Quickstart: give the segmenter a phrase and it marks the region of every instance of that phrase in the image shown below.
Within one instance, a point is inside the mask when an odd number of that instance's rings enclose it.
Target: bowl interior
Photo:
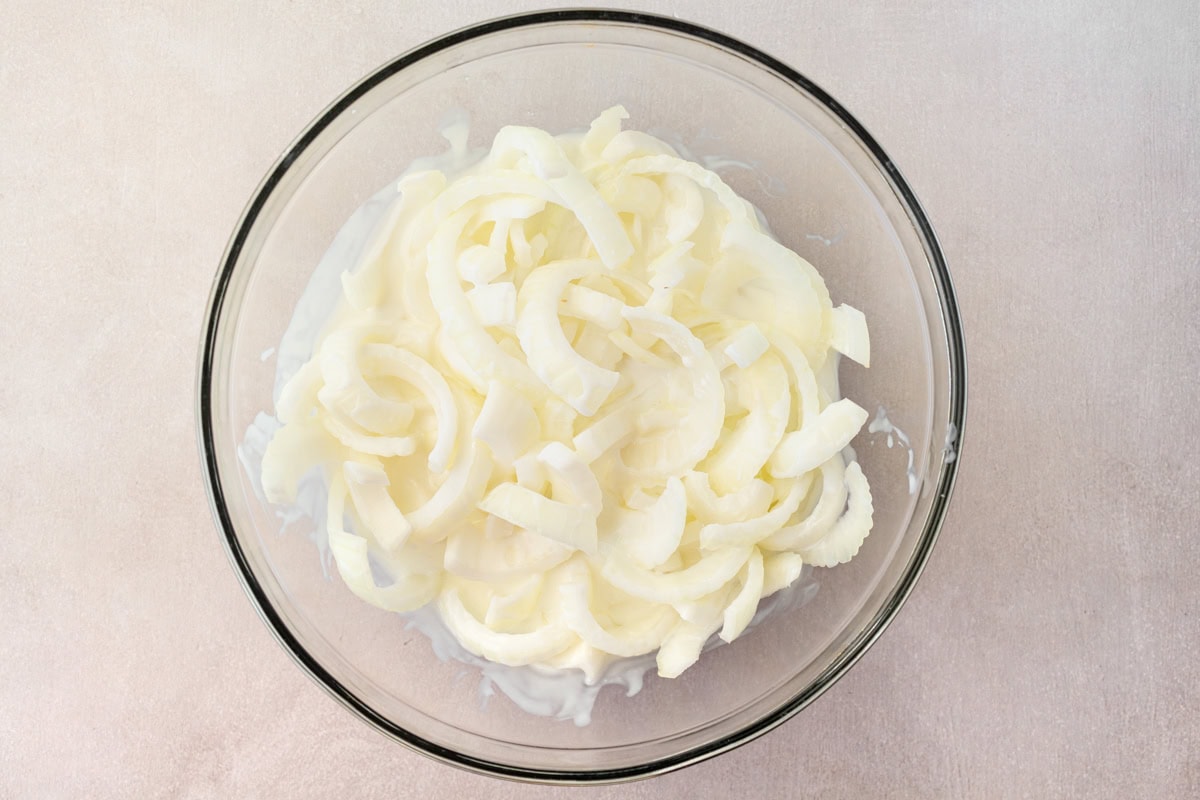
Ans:
[[[298,142],[251,206],[227,263],[222,296],[211,329],[210,393],[201,414],[211,414],[210,458],[233,546],[285,641],[334,692],[386,730],[460,763],[521,774],[620,773],[718,750],[785,716],[821,691],[878,632],[919,570],[951,475],[942,449],[956,411],[944,292],[933,263],[936,246],[922,233],[897,178],[881,167],[879,154],[827,106],[819,92],[765,67],[758,59],[696,32],[633,22],[561,19],[501,27],[444,42],[386,67],[332,107]],[[556,132],[584,128],[600,110],[619,102],[629,109],[628,127],[649,131],[685,148],[761,209],[777,236],[819,268],[835,300],[863,309],[871,328],[873,367],[841,366],[843,392],[873,413],[879,406],[909,436],[916,491],[910,494],[907,449],[884,434],[862,433],[853,443],[875,495],[875,529],[851,564],[814,572],[815,596],[805,605],[774,615],[731,645],[714,648],[677,681],[648,676],[644,691],[630,698],[613,686],[602,690],[590,725],[582,727],[525,713],[500,693],[489,698],[474,667],[440,661],[427,639],[395,616],[364,604],[324,569],[303,519],[286,524],[260,501],[236,451],[256,413],[273,410],[277,346],[312,272],[347,218],[415,159],[447,149],[438,127],[458,115],[470,117],[470,146],[486,146],[500,126],[516,122]]]

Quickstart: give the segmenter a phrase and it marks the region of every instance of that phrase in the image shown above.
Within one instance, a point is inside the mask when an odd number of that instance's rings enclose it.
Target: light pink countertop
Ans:
[[[789,62],[838,97],[878,138],[910,179],[939,232],[960,294],[970,365],[968,443],[956,496],[930,565],[900,617],[850,674],[798,718],[738,751],[658,780],[580,792],[585,797],[1154,797],[1200,797],[1200,428],[1200,15],[1191,1],[1017,3],[846,3],[762,1],[641,3],[728,31]],[[381,62],[429,37],[491,15],[534,7],[530,2],[298,3],[82,4],[14,1],[0,11],[0,443],[6,545],[0,567],[0,797],[367,798],[554,797],[565,790],[524,787],[462,773],[411,753],[365,727],[298,671],[258,619],[227,562],[203,493],[193,432],[193,376],[202,309],[227,236],[260,177],[288,142],[334,95]]]

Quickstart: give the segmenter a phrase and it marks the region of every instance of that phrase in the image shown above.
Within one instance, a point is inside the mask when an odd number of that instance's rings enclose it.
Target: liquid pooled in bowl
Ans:
[[[614,663],[653,656],[660,676],[675,678],[695,662],[712,634],[731,642],[749,626],[763,599],[795,583],[807,565],[829,567],[853,558],[872,527],[871,494],[864,474],[842,451],[867,420],[867,412],[837,392],[837,355],[868,364],[870,348],[863,314],[832,302],[817,270],[773,238],[752,207],[717,176],[646,133],[621,130],[624,108],[602,113],[586,133],[555,136],[534,128],[504,127],[481,159],[442,170],[418,165],[397,182],[394,199],[340,282],[340,292],[311,348],[280,343],[280,365],[292,358],[262,453],[260,484],[271,503],[304,506],[305,476],[319,475],[324,525],[330,553],[343,582],[366,602],[394,612],[422,611],[423,630],[433,614],[466,652],[496,664],[556,672],[578,670],[584,683],[599,684]]]

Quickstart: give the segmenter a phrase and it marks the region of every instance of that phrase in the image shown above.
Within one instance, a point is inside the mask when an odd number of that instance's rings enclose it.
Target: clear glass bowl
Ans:
[[[304,670],[352,711],[389,736],[437,759],[481,772],[538,781],[618,781],[663,772],[721,753],[768,731],[813,701],[858,659],[895,615],[920,573],[938,533],[954,481],[965,410],[965,367],[961,326],[944,258],[915,195],[878,144],[834,99],[790,67],[728,36],[672,19],[612,11],[550,11],[495,20],[445,36],[395,59],[359,82],[318,117],[271,169],[238,223],[211,292],[197,380],[199,436],[212,508],[235,568],[268,627]],[[631,112],[630,126],[664,136],[714,165],[730,185],[760,208],[779,237],[818,267],[836,300],[857,305],[869,319],[874,353],[869,371],[848,364],[842,369],[843,392],[871,411],[881,406],[911,441],[916,490],[910,493],[907,449],[864,431],[853,443],[875,495],[875,528],[858,556],[846,566],[814,572],[818,593],[809,603],[769,618],[731,645],[712,649],[678,680],[648,678],[644,691],[630,698],[614,688],[602,690],[590,725],[583,727],[527,714],[499,695],[482,707],[474,668],[440,661],[427,641],[394,616],[366,605],[325,572],[301,522],[285,527],[274,510],[259,501],[236,451],[256,413],[271,410],[275,363],[262,354],[277,345],[312,271],[346,218],[415,158],[444,151],[438,124],[464,108],[470,115],[471,146],[485,145],[505,123],[531,124],[555,132],[583,128],[601,110],[619,101]]]

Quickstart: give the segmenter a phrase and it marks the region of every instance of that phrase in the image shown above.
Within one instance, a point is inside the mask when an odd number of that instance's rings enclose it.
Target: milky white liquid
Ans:
[[[888,413],[884,407],[880,406],[875,417],[868,426],[867,431],[872,434],[882,433],[886,434],[886,444],[889,449],[894,447],[897,442],[907,451],[907,461],[906,472],[909,494],[915,494],[919,487],[919,479],[914,467],[914,453],[910,439],[906,433],[889,419]],[[948,463],[954,460],[953,442],[954,438],[954,425],[947,433],[945,451]]]

